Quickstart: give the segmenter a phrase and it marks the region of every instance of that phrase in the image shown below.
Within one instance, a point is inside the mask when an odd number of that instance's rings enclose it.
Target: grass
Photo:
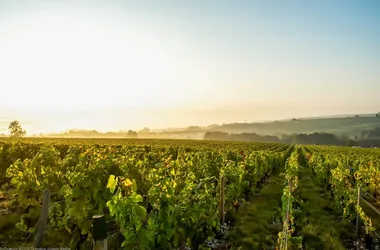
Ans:
[[[252,200],[241,208],[237,214],[237,223],[229,236],[230,239],[234,248],[242,250],[245,249],[274,249],[274,247],[277,243],[278,232],[282,231],[281,212],[281,199],[283,188],[283,178],[279,176],[279,173],[273,173],[273,175],[269,178],[260,191],[253,196]]]
[[[338,215],[334,210],[333,201],[327,191],[319,185],[315,175],[308,169],[306,167],[300,166],[300,180],[298,190],[298,199],[301,212],[297,216],[295,221],[296,229],[295,235],[299,235],[303,237],[303,249],[335,249],[333,250],[348,249],[345,245],[345,239],[349,239],[354,238],[355,228],[345,221],[340,219]]]

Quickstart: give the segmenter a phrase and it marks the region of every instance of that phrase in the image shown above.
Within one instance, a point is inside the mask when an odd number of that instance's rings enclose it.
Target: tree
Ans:
[[[150,129],[146,127],[143,128],[143,129],[138,132],[142,134],[146,134],[150,133]]]
[[[203,129],[201,127],[197,126],[191,126],[186,129],[188,130],[198,130]]]
[[[129,130],[127,134],[127,137],[130,138],[137,138],[137,132],[130,130]]]
[[[21,125],[20,125],[19,121],[15,120],[9,124],[8,128],[11,137],[21,137],[26,135],[26,131],[22,129]]]

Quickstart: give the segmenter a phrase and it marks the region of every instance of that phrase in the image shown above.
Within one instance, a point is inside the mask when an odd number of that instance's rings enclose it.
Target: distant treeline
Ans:
[[[284,143],[307,144],[329,145],[344,146],[351,146],[374,147],[380,147],[380,127],[370,131],[363,131],[361,134],[359,139],[352,139],[347,136],[337,136],[333,134],[328,133],[296,134],[284,135],[280,137],[268,135],[261,135],[254,133],[249,133],[233,134],[217,131],[209,132],[205,133],[204,138],[206,140],[215,140],[238,141],[244,141],[267,142],[279,142]]]
[[[343,135],[343,136],[330,133],[301,133],[285,134],[280,136],[268,135],[262,135],[255,133],[231,133],[216,131],[206,131],[195,126],[193,126],[181,131],[167,131],[153,132],[146,128],[139,131],[135,131],[131,130],[127,131],[111,132],[102,133],[95,130],[70,130],[66,132],[58,134],[40,135],[41,136],[53,137],[88,138],[158,138],[199,139],[210,140],[237,141],[270,142],[274,142],[302,144],[313,144],[326,145],[349,146],[374,147],[380,147],[380,128],[378,127],[371,130],[364,130],[351,137]]]
[[[174,134],[178,134],[185,133],[184,131],[179,131],[171,132],[163,131],[158,133],[156,132],[152,132],[147,129],[142,129],[144,130],[136,131],[131,130],[127,131],[111,132],[106,132],[102,133],[95,130],[70,130],[62,133],[54,134],[40,134],[39,136],[53,137],[57,137],[80,138],[168,138]]]
[[[68,131],[63,133],[47,135],[47,136],[54,137],[79,137],[98,138],[137,138],[137,132],[130,130],[126,132],[110,132],[102,133],[95,130],[70,130]]]
[[[380,138],[380,128],[378,127],[374,128],[376,129],[371,130],[367,130],[361,131],[360,136],[357,136],[356,139],[360,138],[361,139],[367,139]]]

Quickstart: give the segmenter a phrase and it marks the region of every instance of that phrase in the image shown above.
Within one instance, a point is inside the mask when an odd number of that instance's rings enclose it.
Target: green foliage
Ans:
[[[306,238],[297,237],[297,216],[304,211],[299,211],[299,165],[309,166],[320,183],[331,188],[335,206],[341,210],[344,218],[352,221],[358,212],[369,234],[373,229],[372,223],[362,206],[356,206],[356,197],[358,186],[375,197],[380,196],[380,152],[376,149],[359,149],[315,146],[294,148],[286,144],[258,143],[153,140],[45,139],[10,139],[0,141],[0,169],[3,174],[1,181],[9,183],[13,193],[12,202],[18,201],[20,220],[15,230],[22,232],[33,232],[40,213],[43,191],[48,188],[51,193],[51,203],[47,231],[47,236],[67,235],[71,240],[71,247],[89,248],[92,240],[91,219],[93,215],[104,214],[112,223],[112,230],[120,231],[123,236],[118,245],[126,249],[177,249],[186,245],[194,249],[202,249],[205,241],[213,238],[220,233],[219,195],[221,175],[224,179],[225,209],[229,214],[228,218],[233,218],[237,207],[242,206],[257,191],[263,180],[276,168],[285,168],[281,211],[284,229],[279,233],[278,242],[281,249],[286,238],[288,246],[298,248]],[[51,246],[68,242],[47,241]],[[273,242],[272,238],[267,238],[265,242]],[[324,239],[328,242],[334,242],[334,239]]]
[[[188,142],[173,146],[169,144],[162,143],[139,145],[102,144],[46,143],[33,143],[27,140],[23,142],[0,142],[0,161],[1,167],[6,169],[6,175],[14,189],[14,197],[25,210],[18,225],[19,229],[26,232],[33,232],[36,224],[31,218],[38,218],[42,201],[42,194],[45,189],[50,189],[51,197],[47,234],[50,235],[57,230],[65,230],[71,239],[71,247],[75,248],[81,241],[92,242],[91,219],[93,215],[104,214],[115,220],[114,226],[123,234],[124,239],[121,245],[126,249],[175,249],[185,245],[197,249],[207,240],[214,237],[220,231],[219,218],[219,202],[220,176],[223,175],[225,180],[225,211],[234,211],[236,203],[243,203],[247,195],[252,192],[263,177],[274,168],[282,165],[285,160],[287,146],[282,144],[259,144],[237,143],[222,144],[215,148],[215,143],[195,144]]]
[[[295,247],[302,248],[302,237],[293,238],[292,236],[295,231],[295,217],[297,212],[294,206],[296,199],[295,193],[296,193],[299,183],[298,175],[299,173],[299,147],[296,147],[294,151],[292,152],[285,165],[285,186],[283,191],[282,202],[282,210],[281,214],[283,219],[283,230],[278,235],[278,243],[279,249],[292,249]]]
[[[153,232],[154,222],[151,218],[147,219],[147,212],[144,206],[140,205],[143,201],[143,197],[137,193],[137,186],[135,181],[131,182],[128,178],[123,180],[112,175],[109,178],[107,186],[112,193],[116,192],[112,198],[107,202],[107,206],[110,210],[111,215],[116,217],[116,220],[119,224],[122,233],[125,239],[121,246],[127,249],[151,249],[154,244],[154,236]]]
[[[379,198],[380,190],[379,182],[380,178],[380,152],[375,149],[354,149],[337,147],[317,146],[310,146],[307,150],[311,153],[304,152],[307,157],[307,163],[316,174],[321,182],[328,185],[334,198],[336,208],[342,212],[342,216],[346,219],[353,222],[358,213],[365,226],[366,234],[374,230],[371,219],[366,215],[361,206],[357,206],[357,199],[359,186],[365,191]]]

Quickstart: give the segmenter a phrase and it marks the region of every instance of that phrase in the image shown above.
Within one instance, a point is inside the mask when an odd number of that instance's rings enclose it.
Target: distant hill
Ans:
[[[377,117],[376,114],[361,114],[357,115],[339,115],[332,117],[297,118],[278,121],[243,123],[233,123],[218,125],[214,124],[206,127],[192,126],[185,128],[169,128],[152,131],[148,133],[138,132],[138,138],[166,138],[189,139],[203,139],[206,132],[215,131],[238,134],[239,133],[255,133],[259,135],[268,135],[281,136],[285,134],[298,134],[302,133],[306,134],[317,133],[329,133],[337,135],[346,135],[353,138],[359,137],[367,131],[373,130],[380,127],[380,117]],[[86,137],[112,137],[125,138],[127,131],[123,132],[117,132],[99,133],[96,131],[84,131],[67,133],[51,134],[49,136]],[[4,121],[0,121],[0,133],[6,133],[9,122]]]
[[[380,117],[372,116],[359,116],[358,117],[328,118],[321,118],[295,119],[287,121],[277,121],[265,123],[242,123],[226,124],[210,129],[213,131],[218,131],[230,133],[254,133],[266,135],[275,135],[299,133],[307,133],[322,132],[340,135],[344,134],[351,136],[359,135],[364,130],[371,130],[380,127]]]
[[[165,132],[168,136],[170,133],[170,138],[183,138],[202,139],[205,133],[215,131],[237,134],[244,133],[255,133],[259,135],[272,135],[281,137],[282,135],[297,134],[327,133],[334,134],[338,136],[345,135],[354,138],[361,138],[362,134],[380,127],[380,117],[377,117],[376,114],[362,114],[360,115],[338,115],[333,117],[307,118],[296,118],[278,121],[247,123],[233,123],[204,127],[192,126],[187,128],[165,129]],[[163,130],[157,132],[161,134]]]

